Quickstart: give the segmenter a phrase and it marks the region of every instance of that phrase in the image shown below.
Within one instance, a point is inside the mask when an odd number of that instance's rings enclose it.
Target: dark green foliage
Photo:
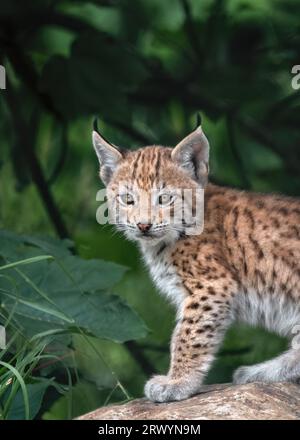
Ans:
[[[1,308],[8,314],[12,314],[12,318],[23,334],[33,336],[41,331],[56,330],[75,332],[84,331],[91,335],[120,342],[145,336],[146,330],[139,318],[133,313],[127,305],[116,296],[107,294],[121,279],[125,271],[125,267],[100,260],[84,260],[80,257],[69,254],[63,255],[67,250],[63,244],[51,242],[53,258],[38,261],[41,251],[40,245],[49,249],[48,240],[25,237],[26,241],[36,246],[32,248],[21,241],[22,237],[15,237],[11,234],[0,232],[0,254],[7,266],[17,261],[17,265],[11,268],[2,265],[0,285]],[[26,259],[37,257],[37,261],[26,264]]]
[[[5,357],[17,370],[21,354],[25,359],[33,355],[34,341],[43,339],[51,335],[51,340],[45,340],[43,350],[32,357],[31,364],[39,364],[45,353],[53,354],[53,348],[59,341],[61,348],[55,363],[70,353],[72,341],[68,336],[78,334],[86,337],[91,336],[118,342],[123,342],[146,336],[147,331],[146,326],[131,308],[120,298],[110,293],[111,289],[120,281],[126,270],[124,266],[99,260],[84,260],[78,256],[71,255],[67,245],[71,243],[40,237],[20,236],[0,230],[0,256],[1,260],[0,271],[0,322],[6,329],[9,341],[17,336],[22,346],[21,353],[18,349],[18,344],[12,345],[3,352]],[[51,379],[33,384],[34,375],[29,374],[27,366],[24,370],[29,398],[29,417],[33,418],[40,408],[45,390],[52,384]],[[1,396],[4,408],[2,418],[25,418],[26,414],[22,417],[22,394],[21,389],[10,398],[9,389]],[[3,388],[8,383],[7,366],[2,364],[4,377],[0,377]],[[40,255],[46,250],[49,255]],[[6,404],[11,400],[11,405]],[[38,369],[44,369],[41,365]]]

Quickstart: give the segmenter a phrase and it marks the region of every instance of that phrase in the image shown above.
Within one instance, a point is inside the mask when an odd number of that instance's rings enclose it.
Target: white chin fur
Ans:
[[[171,243],[177,240],[178,239],[178,235],[177,231],[167,231],[163,234],[158,236],[152,235],[154,236],[143,236],[136,234],[131,231],[125,231],[125,237],[131,241],[135,241],[139,243],[144,246],[155,246],[160,243],[162,242]]]

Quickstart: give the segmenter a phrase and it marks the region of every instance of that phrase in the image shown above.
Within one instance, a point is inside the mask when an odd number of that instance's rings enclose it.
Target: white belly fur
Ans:
[[[246,293],[241,293],[236,296],[233,306],[233,318],[243,322],[245,322],[253,326],[261,326],[270,331],[275,332],[283,336],[292,336],[294,326],[300,325],[300,304],[296,304],[294,301],[282,294],[277,294],[265,292],[260,294],[253,290]]]

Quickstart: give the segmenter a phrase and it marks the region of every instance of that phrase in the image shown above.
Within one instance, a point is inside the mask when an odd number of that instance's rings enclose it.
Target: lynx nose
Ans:
[[[137,226],[141,232],[145,233],[149,231],[152,226],[152,224],[146,223],[137,223]]]

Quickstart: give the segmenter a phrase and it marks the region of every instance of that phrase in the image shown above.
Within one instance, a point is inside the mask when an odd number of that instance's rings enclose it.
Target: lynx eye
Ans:
[[[127,193],[119,195],[119,198],[121,202],[125,205],[134,205],[134,200],[133,196],[129,193]]]
[[[163,206],[169,205],[174,201],[174,197],[170,194],[160,194],[158,198],[158,203]]]

